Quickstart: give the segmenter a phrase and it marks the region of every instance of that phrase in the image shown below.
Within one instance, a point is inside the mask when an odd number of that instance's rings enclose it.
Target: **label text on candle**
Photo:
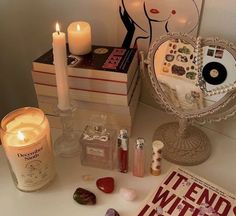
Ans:
[[[28,153],[18,153],[17,155],[19,158],[24,157],[24,158],[26,161],[29,160],[34,159],[38,157],[39,157],[39,153],[43,150],[43,147],[42,147],[38,149],[36,149],[32,152]]]

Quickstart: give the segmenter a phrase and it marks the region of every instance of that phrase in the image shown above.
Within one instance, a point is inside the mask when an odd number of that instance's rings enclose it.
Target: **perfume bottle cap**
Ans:
[[[97,114],[93,115],[90,117],[89,126],[91,130],[94,130],[94,132],[102,133],[106,132],[106,124],[107,116],[102,114]]]
[[[136,144],[135,148],[138,149],[143,149],[144,147],[145,142],[144,138],[139,138],[136,140]]]
[[[157,151],[162,149],[164,146],[163,142],[159,140],[154,140],[156,141],[153,141],[152,145],[153,151]]]
[[[121,129],[119,133],[120,135],[120,137],[125,138],[123,137],[128,137],[128,133],[127,129]]]
[[[118,148],[120,148],[125,151],[129,150],[128,149],[128,131],[125,129],[121,129],[119,133],[118,140]]]

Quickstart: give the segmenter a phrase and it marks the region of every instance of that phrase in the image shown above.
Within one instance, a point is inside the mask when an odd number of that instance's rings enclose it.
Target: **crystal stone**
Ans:
[[[73,195],[73,199],[78,203],[84,205],[92,205],[96,204],[96,196],[91,192],[85,189],[81,188],[77,188]]]
[[[109,208],[106,213],[105,216],[121,216],[119,214],[115,209]]]
[[[96,181],[96,185],[98,189],[99,189],[105,193],[112,193],[114,189],[115,185],[114,187],[114,178],[110,177],[103,177],[105,178],[101,178]]]

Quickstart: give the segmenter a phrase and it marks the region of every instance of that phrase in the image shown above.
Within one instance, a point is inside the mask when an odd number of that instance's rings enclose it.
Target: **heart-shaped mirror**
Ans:
[[[236,70],[234,74],[236,61],[235,59],[236,55],[235,48],[233,44],[217,38],[198,39],[185,34],[177,33],[171,33],[161,37],[159,40],[155,41],[149,50],[149,53],[146,62],[148,64],[149,74],[152,80],[152,84],[158,87],[157,93],[167,108],[182,117],[183,115],[188,118],[192,118],[205,116],[210,109],[212,113],[218,109],[220,104],[222,104],[228,100],[230,95],[228,93],[236,87]],[[214,46],[214,58],[212,53],[212,51]],[[227,71],[227,75],[225,75],[225,71]]]
[[[209,38],[205,39],[192,37],[188,35],[179,33],[171,33],[162,37],[153,43],[149,50],[148,57],[144,62],[147,64],[149,77],[153,88],[154,98],[165,107],[166,110],[171,112],[179,117],[181,123],[170,123],[163,125],[156,130],[153,139],[157,139],[162,140],[165,144],[163,154],[166,159],[181,165],[191,165],[198,164],[206,160],[210,154],[210,142],[206,135],[199,129],[193,125],[193,122],[206,122],[217,121],[227,118],[236,112],[236,108],[233,101],[236,97],[235,85],[236,79],[236,69],[235,64],[236,50],[233,44],[217,38]],[[140,56],[144,59],[143,55]]]

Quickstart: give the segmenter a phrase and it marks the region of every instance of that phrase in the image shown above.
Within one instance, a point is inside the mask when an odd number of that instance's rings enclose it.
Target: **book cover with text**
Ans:
[[[92,45],[92,51],[88,54],[79,56],[70,54],[68,50],[67,54],[67,58],[68,66],[76,68],[85,69],[91,69],[95,70],[108,71],[120,73],[127,73],[131,64],[136,53],[136,49],[132,48],[111,47],[109,46],[102,46]],[[35,60],[33,62],[34,69],[37,70],[37,64],[53,65],[53,53],[51,48],[50,50]]]
[[[136,216],[203,216],[236,216],[236,197],[225,190],[214,184],[190,172],[180,168],[173,168],[169,173],[155,191],[148,199],[139,212]]]

